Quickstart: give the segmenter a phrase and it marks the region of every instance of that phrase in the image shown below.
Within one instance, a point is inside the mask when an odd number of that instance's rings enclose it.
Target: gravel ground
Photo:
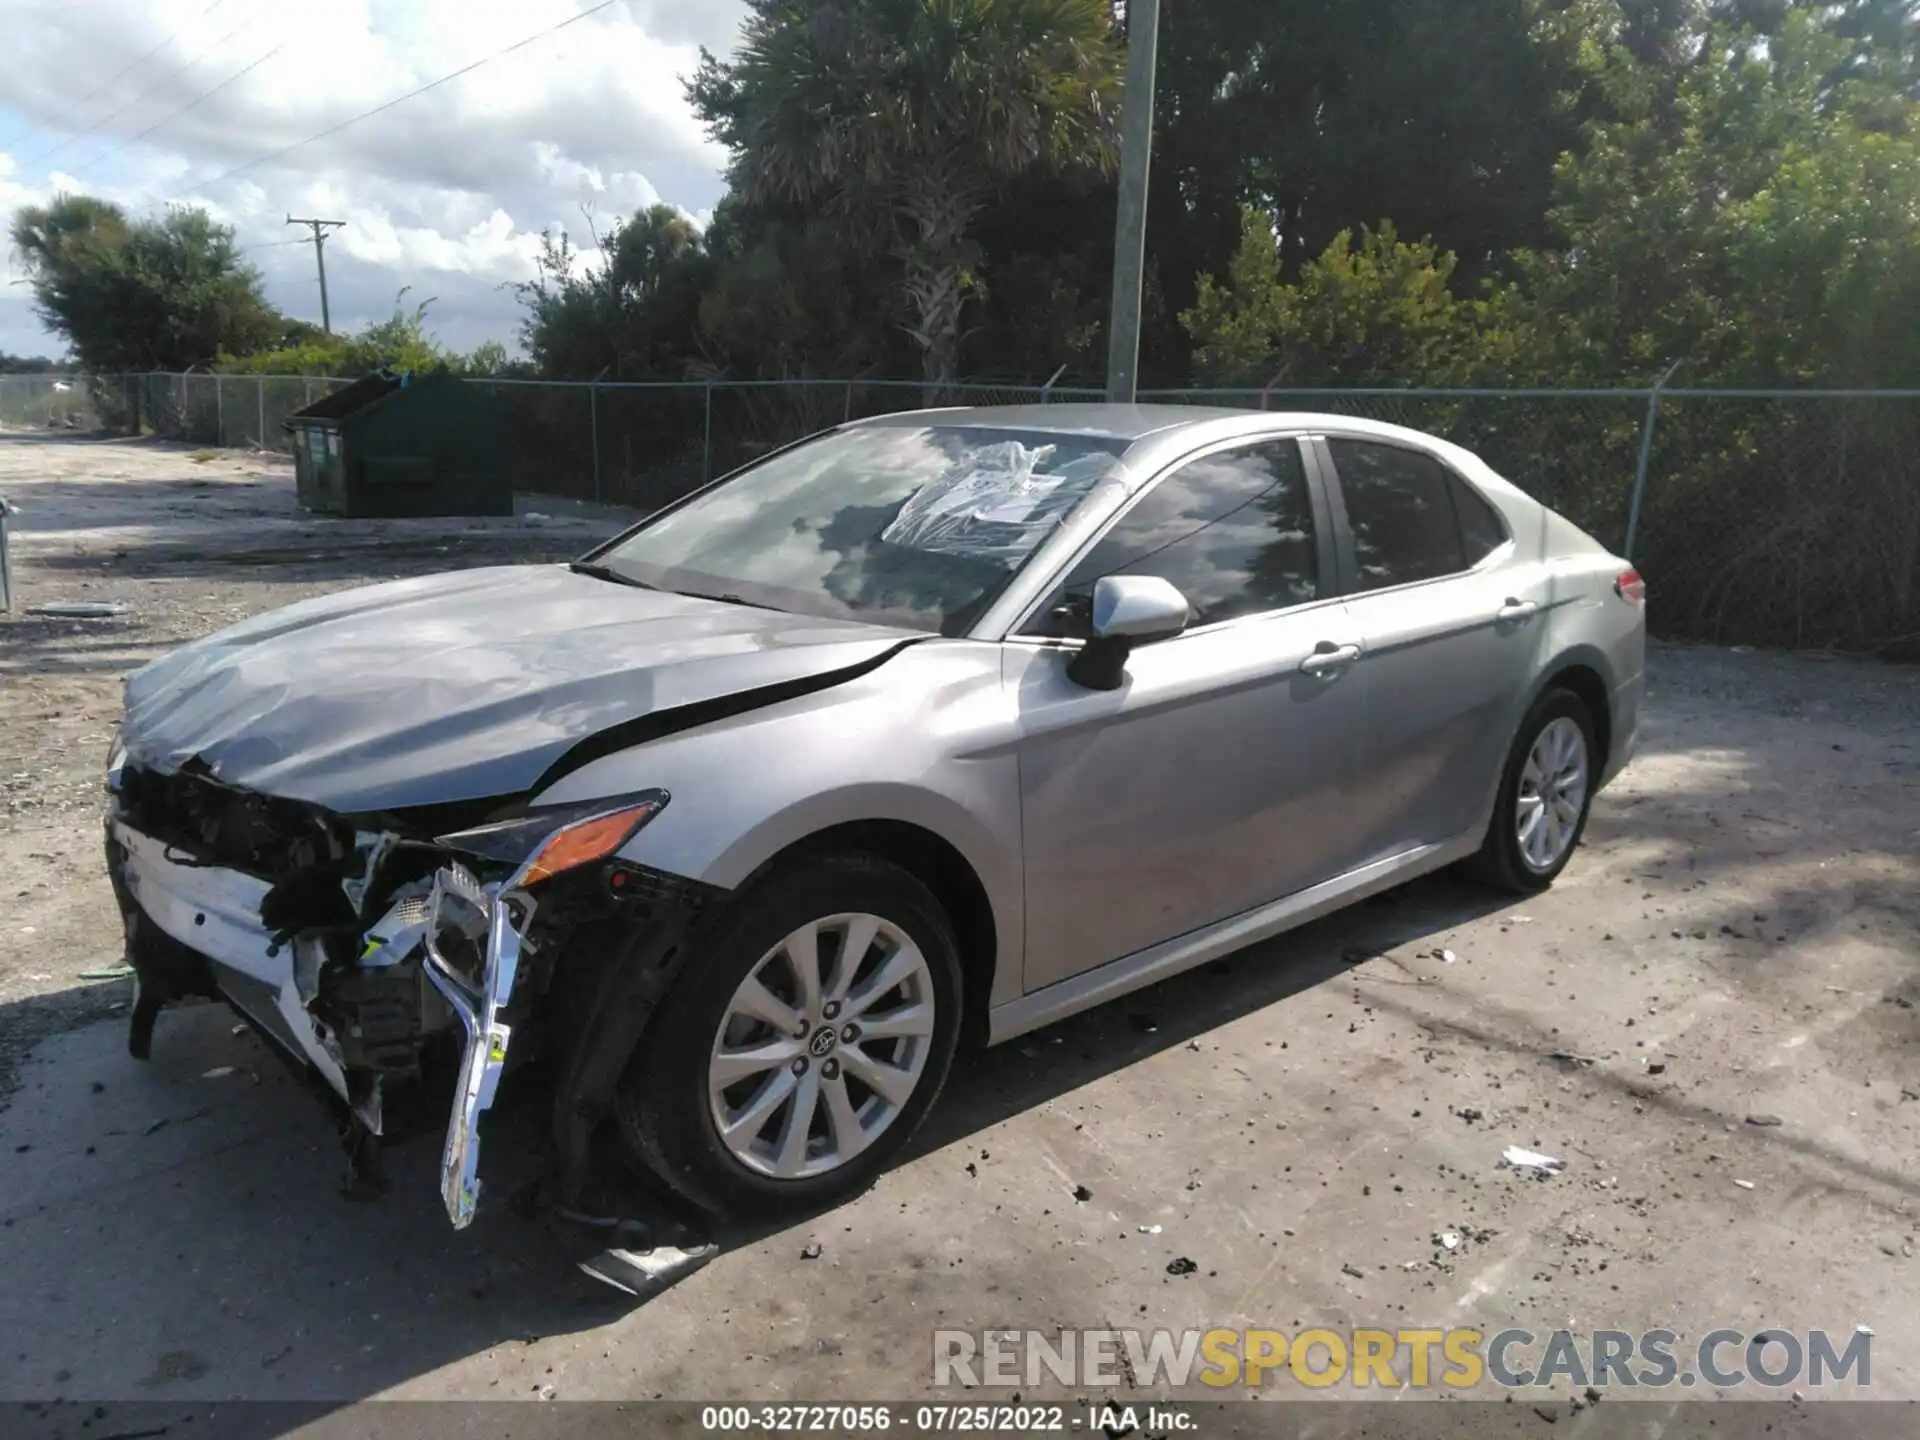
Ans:
[[[1657,645],[1641,757],[1597,805],[1585,850],[1551,893],[1509,906],[1440,876],[963,1064],[913,1157],[847,1207],[771,1234],[732,1237],[714,1264],[641,1308],[610,1307],[511,1214],[453,1236],[437,1211],[431,1146],[397,1158],[395,1193],[378,1208],[342,1206],[325,1124],[211,1006],[163,1016],[151,1066],[125,1059],[121,986],[81,978],[119,959],[113,910],[98,858],[98,785],[124,672],[152,654],[241,616],[327,589],[441,567],[576,554],[608,522],[336,522],[298,516],[280,460],[166,446],[0,438],[0,493],[16,501],[16,615],[0,619],[0,845],[11,902],[0,924],[0,1061],[18,1069],[1,1121],[0,1399],[434,1398],[452,1396],[898,1398],[929,1393],[934,1326],[1443,1325],[1671,1328],[1692,1339],[1717,1326],[1875,1331],[1873,1395],[1920,1399],[1920,748],[1920,673],[1837,658]],[[18,610],[54,598],[125,602],[123,619],[56,623]],[[1537,1182],[1496,1166],[1508,1143],[1563,1157],[1565,1173]],[[1521,1398],[1563,1418],[1579,1390],[1561,1379]]]

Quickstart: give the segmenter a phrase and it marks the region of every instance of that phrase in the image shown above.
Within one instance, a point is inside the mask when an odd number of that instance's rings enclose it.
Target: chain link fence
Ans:
[[[1351,415],[1408,426],[1456,441],[1641,567],[1652,584],[1656,630],[1675,637],[1920,656],[1920,391],[1781,392],[1656,389],[1602,390],[1191,390],[1143,392],[1141,401]],[[506,464],[517,490],[651,510],[774,449],[846,421],[934,405],[988,405],[1099,400],[1098,391],[968,383],[933,392],[917,382],[875,380],[558,382],[481,380],[506,417]],[[228,376],[195,373],[86,377],[0,376],[0,427],[151,434],[196,445],[287,449],[286,417],[347,381],[317,377]]]

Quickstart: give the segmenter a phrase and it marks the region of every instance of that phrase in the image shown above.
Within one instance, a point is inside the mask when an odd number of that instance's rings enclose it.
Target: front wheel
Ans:
[[[1585,828],[1592,800],[1596,752],[1593,719],[1585,703],[1571,691],[1554,689],[1537,700],[1518,730],[1504,770],[1494,813],[1481,849],[1469,864],[1476,874],[1495,886],[1523,895],[1548,888],[1569,862]]]
[[[716,1214],[769,1215],[828,1204],[864,1188],[904,1145],[942,1087],[957,1043],[961,986],[959,957],[951,926],[936,899],[916,878],[892,865],[862,856],[837,856],[773,873],[739,898],[709,933],[696,937],[679,982],[656,1015],[621,1085],[617,1106],[621,1133],[640,1159],[685,1198]]]

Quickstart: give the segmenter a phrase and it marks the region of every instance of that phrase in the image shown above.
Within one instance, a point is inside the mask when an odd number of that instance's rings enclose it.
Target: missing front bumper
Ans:
[[[241,872],[175,858],[166,844],[116,819],[109,823],[110,867],[128,925],[129,957],[137,972],[131,1049],[142,1056],[155,1013],[168,1000],[201,993],[224,999],[300,1066],[320,1079],[370,1136],[380,1130],[378,1100],[357,1092],[325,1027],[312,1011],[318,965],[308,942],[277,940],[259,917],[271,885]],[[479,1200],[480,1119],[493,1105],[512,1033],[502,1016],[511,1000],[535,903],[510,885],[484,885],[458,864],[445,867],[434,878],[423,942],[425,975],[461,1025],[463,1049],[442,1153],[440,1193],[455,1228],[471,1225]],[[464,928],[476,941],[464,967],[435,939]]]

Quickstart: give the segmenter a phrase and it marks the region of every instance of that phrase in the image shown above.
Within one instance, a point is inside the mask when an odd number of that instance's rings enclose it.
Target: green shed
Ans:
[[[308,510],[354,518],[447,515],[507,515],[513,512],[512,490],[502,465],[503,435],[498,407],[487,393],[450,374],[375,371],[292,414],[284,423],[292,442],[298,503]]]

